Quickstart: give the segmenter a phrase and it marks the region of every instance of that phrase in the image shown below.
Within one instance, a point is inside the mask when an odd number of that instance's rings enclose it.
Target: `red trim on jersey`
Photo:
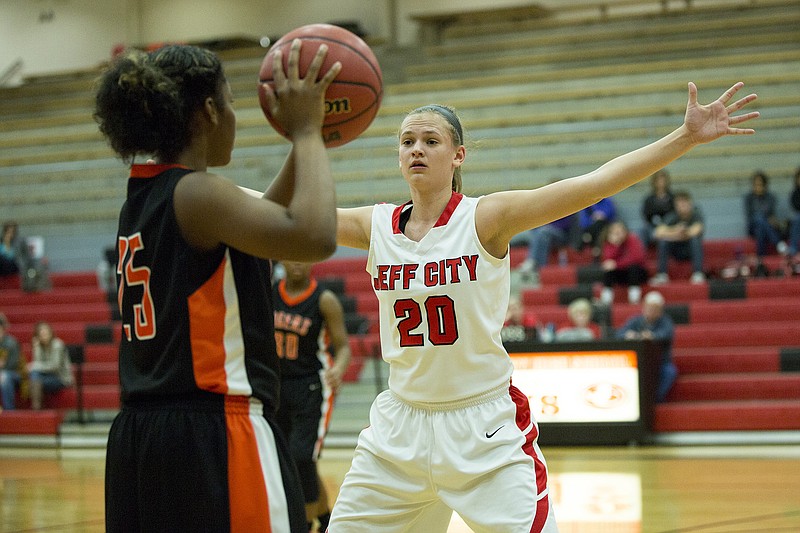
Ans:
[[[435,227],[446,225],[449,221],[456,208],[460,202],[463,198],[463,194],[455,192],[453,192],[449,201],[439,218],[434,226]]]
[[[549,495],[546,495],[538,501],[536,507],[536,512],[532,526],[529,533],[540,533],[544,527],[549,514]]]
[[[538,436],[538,428],[533,422],[530,411],[530,405],[528,397],[523,393],[514,385],[510,385],[509,392],[513,402],[516,404],[516,423],[518,428],[524,432],[530,427],[530,431],[525,436],[525,442],[522,447],[523,451],[533,459],[534,463],[537,486],[537,496],[547,489],[547,472],[546,467],[536,452],[534,444]]]
[[[198,290],[188,297],[189,319],[193,369],[196,383],[200,389],[223,394],[228,393],[228,388],[225,369],[226,356],[224,343],[226,306],[224,295],[224,278],[227,261],[224,257],[216,271]]]
[[[401,234],[402,232],[400,225],[400,216],[406,206],[411,204],[411,201],[410,201],[395,208],[392,215],[392,224],[393,234]]]
[[[449,221],[458,205],[463,198],[463,194],[455,192],[452,192],[451,197],[440,216],[433,227],[438,227],[446,225]],[[392,227],[394,235],[402,233],[400,226],[400,215],[407,206],[413,203],[409,201],[395,208],[392,215]]]
[[[295,296],[289,294],[286,289],[286,279],[279,280],[278,290],[281,298],[288,306],[296,306],[309,298],[317,287],[318,283],[315,279],[311,278],[309,285],[303,292]]]
[[[130,178],[152,178],[167,170],[174,168],[180,168],[190,170],[190,168],[186,166],[177,164],[134,164],[131,168]]]
[[[225,403],[228,449],[228,492],[230,511],[230,533],[245,533],[253,531],[271,532],[268,491],[264,480],[258,444],[249,414],[249,398],[242,396],[225,396]]]

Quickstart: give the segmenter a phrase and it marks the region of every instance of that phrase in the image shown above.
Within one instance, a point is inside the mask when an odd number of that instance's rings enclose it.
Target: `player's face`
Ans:
[[[451,188],[454,169],[462,164],[465,152],[463,146],[455,146],[447,119],[435,112],[424,112],[408,116],[402,124],[399,139],[399,166],[406,181],[413,187],[439,188],[444,187]]]
[[[212,132],[209,144],[208,166],[214,167],[219,166],[224,166],[230,162],[232,152],[235,139],[236,123],[235,113],[232,106],[233,102],[233,96],[229,85],[226,81],[221,88],[223,105],[218,108],[218,121],[216,127]]]
[[[310,277],[312,265],[311,263],[307,263],[291,261],[282,261],[286,274],[287,280],[294,281],[304,281]]]

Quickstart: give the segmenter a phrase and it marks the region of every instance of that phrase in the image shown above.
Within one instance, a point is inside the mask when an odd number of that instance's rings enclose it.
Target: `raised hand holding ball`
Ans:
[[[304,77],[315,56],[320,45],[325,44],[329,49],[318,72],[325,74],[337,60],[343,67],[327,88],[325,95],[325,114],[322,133],[327,148],[341,146],[355,139],[371,124],[378,112],[383,94],[382,72],[373,51],[361,38],[344,28],[327,24],[311,24],[291,31],[275,42],[263,60],[260,71],[259,101],[266,117],[272,125],[282,136],[291,137],[273,117],[263,84],[267,84],[274,89],[275,76],[281,74],[274,73],[275,55],[279,50],[284,72],[289,72],[289,50],[294,39],[301,39],[302,43],[297,67],[300,77]]]

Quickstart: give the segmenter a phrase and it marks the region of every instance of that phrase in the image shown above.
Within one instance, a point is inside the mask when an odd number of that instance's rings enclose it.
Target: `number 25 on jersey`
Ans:
[[[123,302],[123,294],[133,295],[140,291],[133,291],[134,287],[140,287],[141,294],[138,300],[133,305],[133,324],[123,322],[123,330],[128,341],[132,341],[132,334],[139,340],[147,340],[155,337],[156,331],[155,311],[150,288],[151,270],[145,266],[134,267],[134,260],[136,253],[144,249],[141,233],[137,233],[128,237],[119,236],[118,243],[119,256],[118,260],[117,273],[121,277],[118,289],[118,302],[123,321],[126,314],[122,308]]]

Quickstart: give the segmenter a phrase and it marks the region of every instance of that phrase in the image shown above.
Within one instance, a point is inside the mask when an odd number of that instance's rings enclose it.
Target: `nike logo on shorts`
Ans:
[[[501,426],[491,433],[486,432],[485,435],[486,438],[489,439],[493,437],[498,431],[504,427],[504,425],[501,425]]]

